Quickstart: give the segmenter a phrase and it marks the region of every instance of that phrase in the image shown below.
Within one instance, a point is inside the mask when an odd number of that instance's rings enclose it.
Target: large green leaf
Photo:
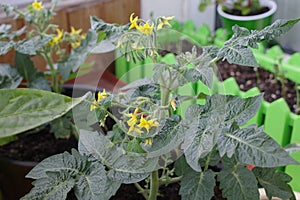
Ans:
[[[215,182],[214,173],[213,171],[209,170],[199,173],[200,172],[196,172],[191,169],[187,170],[186,170],[183,176],[181,183],[181,187],[179,193],[181,195],[183,200],[206,200],[211,199],[214,194],[214,188],[216,184]]]
[[[115,171],[125,173],[148,173],[153,171],[156,169],[158,161],[158,157],[154,158],[150,158],[145,154],[134,153],[130,153],[124,154],[122,148],[118,147],[111,142],[107,137],[100,133],[82,130],[80,132],[79,147],[79,151],[83,154],[93,157],[106,165]]]
[[[226,169],[221,171],[218,175],[218,181],[220,181],[220,188],[222,191],[222,196],[228,199],[229,200],[258,200],[259,198],[259,194],[257,185],[257,181],[254,175],[251,171],[246,168],[242,166],[237,166],[230,169]]]
[[[47,178],[42,178],[37,180],[33,182],[34,188],[27,195],[20,199],[23,200],[41,200],[39,199],[50,200],[60,199],[62,200],[66,199],[68,193],[73,187],[75,183],[75,181],[68,173],[64,172],[49,172]]]
[[[221,58],[225,59],[231,64],[240,64],[240,65],[257,67],[259,66],[254,57],[252,51],[247,47],[249,46],[257,49],[257,42],[261,42],[265,40],[269,40],[274,39],[282,35],[292,28],[294,24],[296,24],[300,19],[293,20],[277,20],[271,25],[261,30],[255,30],[251,32],[245,28],[238,27],[236,24],[233,28],[234,34],[231,39],[224,43],[224,46],[220,49],[218,53],[217,58],[221,59]]]
[[[194,83],[195,82],[200,81],[210,88],[212,87],[213,79],[214,72],[212,67],[203,67],[201,68],[196,68],[188,69],[184,75],[187,80]]]
[[[291,177],[283,172],[279,171],[276,171],[276,168],[272,169],[268,168],[264,168],[254,167],[253,172],[256,176],[259,183],[266,191],[266,193],[269,199],[272,199],[272,197],[277,197],[281,199],[288,199],[292,196],[292,192],[293,192],[290,187],[287,183],[291,181],[292,179]]]
[[[212,123],[213,120],[209,118],[204,118],[200,119],[195,119],[191,125],[187,135],[186,133],[186,135],[182,148],[184,149],[184,153],[186,157],[187,162],[195,171],[202,172],[201,168],[200,159],[203,158],[211,152],[215,144],[214,137],[215,139],[215,134],[218,128],[214,123]]]
[[[20,75],[17,71],[16,68],[12,68],[10,65],[6,64],[0,64],[0,89],[7,88],[17,88],[21,82],[23,78]]]
[[[65,175],[66,178],[64,180],[58,179],[56,184],[60,185],[72,181],[73,183],[70,188],[74,188],[74,192],[77,198],[82,200],[89,199],[109,199],[116,191],[120,185],[120,182],[116,182],[109,179],[106,175],[105,167],[101,164],[96,162],[92,162],[88,160],[88,157],[80,155],[76,150],[72,150],[72,155],[66,152],[52,156],[44,160],[35,167],[30,172],[26,177],[28,178],[39,179],[35,182],[53,182],[51,174],[61,175]],[[38,191],[41,185],[33,185],[35,186],[32,191],[28,195],[28,197],[32,197],[37,193],[45,196],[49,196],[52,191],[45,189]],[[53,199],[65,199],[59,196],[58,197],[56,193]],[[67,193],[70,190],[66,190]]]
[[[251,126],[241,129],[238,128],[236,124],[231,127],[232,128],[222,130],[224,131],[218,135],[217,143],[219,148],[220,154],[222,156],[226,154],[228,157],[232,157],[235,154],[238,160],[243,163],[263,167],[273,167],[284,166],[290,164],[298,164],[285,150],[281,148],[279,144],[268,135],[263,132],[263,128],[256,128],[255,126]]]
[[[34,128],[51,121],[63,115],[73,108],[78,104],[86,99],[89,94],[87,94],[80,98],[73,98],[55,93],[47,91],[24,88],[19,88],[17,89],[1,89],[0,92],[0,137],[4,137],[14,135]]]
[[[150,175],[150,173],[126,173],[113,170],[110,170],[108,174],[108,177],[113,180],[119,182],[121,182],[127,184],[138,182],[142,181]]]

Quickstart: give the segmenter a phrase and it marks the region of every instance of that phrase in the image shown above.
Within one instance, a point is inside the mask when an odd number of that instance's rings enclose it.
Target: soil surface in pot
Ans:
[[[242,15],[242,14],[241,10],[236,9],[232,9],[224,10],[223,11],[228,14],[238,16],[250,16],[262,14],[268,12],[270,9],[267,7],[261,7],[260,9],[253,11],[252,11],[247,15]]]
[[[258,68],[258,75],[259,79],[258,80],[257,75],[253,67],[248,67],[236,65],[229,64],[228,62],[218,62],[218,72],[220,73],[222,80],[232,77],[236,80],[239,86],[242,91],[246,91],[254,87],[258,87],[261,92],[264,92],[264,99],[269,102],[272,102],[282,97],[284,98],[292,112],[297,113],[295,114],[300,114],[300,110],[296,107],[297,98],[295,86],[295,83],[287,79],[284,80],[284,89],[283,89],[281,84],[279,80],[277,80],[274,74],[266,70],[261,67]],[[281,91],[285,89],[285,94]]]
[[[16,160],[23,161],[30,161],[39,162],[46,158],[55,154],[61,153],[65,151],[69,151],[73,148],[77,149],[77,141],[73,135],[68,139],[56,139],[53,133],[49,133],[49,127],[44,127],[46,128],[37,133],[28,134],[28,132],[17,135],[18,139],[6,145],[0,147],[0,156]]]

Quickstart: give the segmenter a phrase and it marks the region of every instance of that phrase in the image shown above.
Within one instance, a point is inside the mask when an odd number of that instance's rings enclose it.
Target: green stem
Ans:
[[[141,187],[138,183],[134,183],[134,186],[138,189],[139,193],[141,193],[145,199],[148,199],[147,191]]]
[[[56,93],[60,93],[60,89],[58,77],[58,73],[56,69],[54,67],[53,62],[50,55],[46,53],[43,54],[50,68],[52,79],[52,87],[54,92]]]
[[[162,179],[160,180],[159,185],[169,184],[179,182],[182,178],[182,176],[178,176],[180,177],[176,177],[169,179]]]
[[[155,172],[154,170],[151,174],[150,183],[150,192],[148,200],[156,200],[157,198],[159,186],[159,182],[158,171],[157,169]]]

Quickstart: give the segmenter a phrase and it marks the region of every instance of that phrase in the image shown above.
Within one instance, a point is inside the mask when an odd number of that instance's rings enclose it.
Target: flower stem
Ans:
[[[158,191],[159,187],[159,183],[158,170],[155,171],[154,170],[151,174],[150,183],[150,192],[148,200],[156,200],[157,198]]]
[[[56,69],[54,68],[52,59],[51,58],[47,53],[44,53],[44,56],[50,68],[52,79],[52,87],[54,92],[56,93],[60,93],[60,89],[58,77],[58,73]]]

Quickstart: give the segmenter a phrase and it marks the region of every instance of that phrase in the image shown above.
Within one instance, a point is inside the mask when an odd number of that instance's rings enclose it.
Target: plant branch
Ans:
[[[146,190],[137,183],[134,183],[134,186],[138,189],[139,193],[141,193],[145,199],[148,199],[148,195]]]
[[[158,191],[159,187],[159,183],[158,170],[155,171],[154,170],[151,174],[150,183],[150,192],[148,200],[156,200],[157,198]]]

